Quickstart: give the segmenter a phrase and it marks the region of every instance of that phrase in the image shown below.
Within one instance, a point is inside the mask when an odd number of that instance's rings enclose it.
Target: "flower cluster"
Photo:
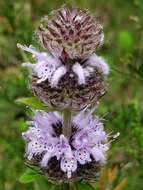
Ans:
[[[24,63],[23,66],[26,66],[32,69],[32,71],[36,74],[37,78],[38,76],[37,83],[41,83],[47,80],[52,88],[58,88],[59,83],[61,79],[68,71],[68,65],[64,65],[61,61],[61,60],[45,52],[38,52],[31,47],[27,47],[20,44],[17,44],[17,47],[29,52],[32,53],[33,57],[36,61],[36,64],[28,63]],[[97,56],[96,54],[92,54],[82,65],[80,63],[76,62],[72,64],[70,76],[72,79],[73,75],[77,76],[77,81],[78,85],[85,85],[85,84],[88,80],[89,77],[94,73],[95,69],[96,69],[104,75],[106,75],[105,76],[109,74],[109,68],[108,66],[102,58]]]
[[[105,82],[106,77],[109,73],[109,68],[106,62],[100,57],[95,54],[92,55],[83,63],[76,62],[71,65],[63,62],[58,58],[45,52],[38,52],[31,47],[27,47],[20,44],[17,44],[18,47],[33,54],[33,57],[36,61],[36,63],[25,63],[22,65],[29,68],[33,77],[30,83],[31,89],[33,90],[34,94],[38,96],[45,104],[51,107],[62,109],[69,107],[74,110],[81,110],[89,104],[93,103],[98,103],[99,99],[105,94],[107,88]]]
[[[33,119],[28,122],[29,129],[22,134],[27,143],[26,150],[26,156],[29,164],[38,166],[44,175],[48,177],[48,179],[55,182],[87,180],[94,180],[106,160],[106,154],[110,144],[108,136],[104,130],[103,123],[100,117],[93,117],[90,108],[97,105],[102,96],[106,93],[107,87],[106,80],[109,73],[109,67],[105,60],[95,54],[96,49],[103,44],[103,30],[96,18],[90,15],[88,11],[81,10],[77,8],[70,9],[62,6],[62,8],[51,13],[51,15],[44,17],[39,27],[36,31],[36,34],[42,47],[45,48],[45,51],[38,51],[32,46],[17,44],[17,47],[32,54],[33,58],[33,62],[22,63],[30,70],[30,87],[33,93],[47,106],[59,112],[52,112],[48,113],[41,110],[35,110]]]
[[[109,148],[108,137],[104,130],[103,125],[100,118],[96,118],[94,119],[89,111],[82,111],[77,115],[73,117],[71,123],[72,123],[71,127],[74,129],[69,140],[61,133],[57,133],[57,127],[60,127],[62,129],[63,118],[59,114],[55,112],[51,113],[47,113],[43,111],[36,110],[35,115],[32,120],[27,123],[31,126],[27,131],[23,133],[23,137],[28,143],[26,152],[28,160],[36,159],[36,156],[42,155],[41,160],[36,163],[42,168],[49,168],[48,164],[52,157],[57,157],[55,158],[59,161],[60,169],[67,175],[67,179],[72,177],[72,173],[76,173],[78,166],[80,169],[80,165],[84,165],[87,163],[93,162],[93,160],[100,164],[104,163],[106,159],[106,152]]]
[[[30,86],[35,95],[48,106],[54,108],[62,110],[69,107],[72,110],[78,111],[83,109],[88,105],[93,103],[97,104],[102,96],[106,93],[107,89],[106,80],[109,70],[108,64],[104,60],[104,59],[98,56],[94,53],[97,48],[102,45],[103,41],[103,33],[102,28],[97,19],[91,16],[88,11],[84,11],[76,8],[70,9],[64,7],[56,11],[55,11],[49,16],[44,17],[39,28],[37,29],[36,33],[39,40],[41,44],[48,52],[40,52],[36,51],[34,47],[17,44],[18,47],[28,52],[32,53],[34,59],[34,63],[24,63],[23,65],[28,67],[31,71],[32,77],[30,81]]]
[[[42,19],[41,24],[38,29],[37,28],[36,34],[41,43],[41,44],[44,48],[49,50],[52,54],[59,57],[64,61],[68,59],[77,60],[81,59],[84,60],[94,53],[95,50],[103,44],[104,35],[102,26],[101,26],[96,18],[90,15],[90,13],[86,10],[82,10],[77,8],[69,9],[65,7],[64,7],[60,9],[52,12],[49,16],[46,16]]]

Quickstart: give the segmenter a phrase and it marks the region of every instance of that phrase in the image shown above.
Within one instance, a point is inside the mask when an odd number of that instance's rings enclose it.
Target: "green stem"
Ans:
[[[69,183],[69,190],[76,190],[76,187],[74,183]]]
[[[71,115],[72,117],[71,110],[70,109],[66,109],[65,111],[64,109],[63,116],[63,127],[62,131],[63,135],[67,137],[68,139],[71,135]]]
[[[60,190],[72,190],[74,189],[70,189],[70,187],[69,183],[62,183],[60,186]]]

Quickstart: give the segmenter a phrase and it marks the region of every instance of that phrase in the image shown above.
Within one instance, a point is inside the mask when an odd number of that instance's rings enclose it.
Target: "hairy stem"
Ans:
[[[64,109],[63,116],[63,130],[62,128],[63,135],[67,137],[68,139],[71,135],[71,118],[72,114],[70,109],[66,109],[65,111]]]

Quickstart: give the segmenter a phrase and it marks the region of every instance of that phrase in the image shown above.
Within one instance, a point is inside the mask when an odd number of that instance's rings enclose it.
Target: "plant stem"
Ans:
[[[68,139],[71,135],[71,118],[72,114],[70,109],[67,109],[63,111],[63,126],[62,131],[63,135],[67,137]]]
[[[60,186],[59,190],[72,190],[74,189],[70,189],[70,184],[68,183],[62,183]]]
[[[74,183],[69,183],[69,190],[76,190],[76,187]]]

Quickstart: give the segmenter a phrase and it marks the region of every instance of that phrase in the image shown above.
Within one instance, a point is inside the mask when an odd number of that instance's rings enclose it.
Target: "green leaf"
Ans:
[[[19,181],[24,184],[32,182],[39,178],[40,176],[37,172],[31,169],[28,169],[20,176]]]
[[[18,98],[16,101],[16,103],[21,103],[31,107],[35,109],[39,109],[47,111],[53,111],[53,109],[47,107],[35,97],[29,97],[27,98]]]
[[[95,190],[93,186],[87,183],[83,182],[81,182],[77,183],[76,187],[77,185],[77,190]]]

